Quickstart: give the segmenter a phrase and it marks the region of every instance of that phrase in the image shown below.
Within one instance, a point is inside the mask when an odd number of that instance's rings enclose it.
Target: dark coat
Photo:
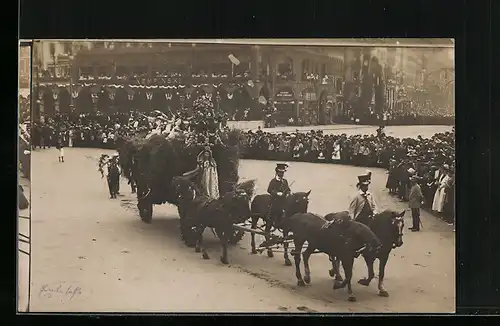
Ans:
[[[280,197],[286,197],[290,192],[290,190],[289,185],[287,180],[283,178],[279,181],[275,178],[273,178],[270,182],[268,186],[267,192],[274,198],[277,197],[277,192],[282,192],[283,194],[284,195]]]

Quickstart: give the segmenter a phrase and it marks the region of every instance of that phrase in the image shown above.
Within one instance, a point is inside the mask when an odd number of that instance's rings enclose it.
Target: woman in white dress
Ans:
[[[436,212],[441,213],[443,212],[443,208],[445,203],[446,189],[448,185],[450,177],[448,172],[449,168],[448,164],[443,166],[444,173],[440,175],[440,176],[437,182],[438,182],[438,187],[435,193],[432,206],[432,210]]]
[[[340,161],[340,144],[337,140],[333,146],[332,156],[331,157],[332,161]]]
[[[219,190],[219,185],[217,168],[217,164],[213,158],[212,153],[209,147],[207,145],[200,153],[197,158],[197,167],[193,170],[185,173],[184,176],[190,177],[195,176],[199,177],[200,184],[201,188],[205,195],[212,199],[219,199],[220,195]]]

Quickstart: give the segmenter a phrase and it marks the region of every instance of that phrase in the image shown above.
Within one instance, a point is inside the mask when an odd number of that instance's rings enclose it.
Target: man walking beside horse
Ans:
[[[99,169],[102,177],[106,177],[107,183],[109,190],[111,200],[112,199],[116,198],[119,193],[119,188],[120,176],[121,172],[118,163],[118,153],[115,153],[108,159],[107,155],[102,155],[100,159],[99,165]]]

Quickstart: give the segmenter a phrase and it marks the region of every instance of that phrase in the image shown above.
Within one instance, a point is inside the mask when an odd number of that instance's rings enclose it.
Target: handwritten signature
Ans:
[[[44,298],[63,297],[67,298],[71,300],[83,294],[83,289],[79,286],[72,284],[59,283],[57,284],[45,284],[41,286],[38,296]]]

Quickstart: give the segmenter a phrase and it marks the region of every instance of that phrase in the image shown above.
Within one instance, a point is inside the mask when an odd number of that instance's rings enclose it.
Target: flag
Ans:
[[[229,59],[232,63],[233,64],[237,66],[241,63],[240,62],[233,54],[229,54],[228,59],[229,57]]]

